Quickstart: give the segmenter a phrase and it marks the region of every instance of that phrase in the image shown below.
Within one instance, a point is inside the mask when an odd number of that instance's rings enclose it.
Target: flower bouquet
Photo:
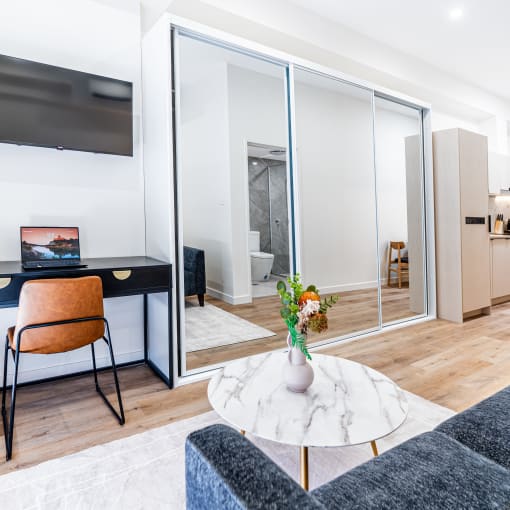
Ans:
[[[312,284],[305,289],[301,281],[300,274],[288,278],[289,289],[284,281],[278,281],[277,288],[282,306],[279,313],[287,325],[288,333],[287,341],[289,348],[289,362],[290,370],[287,366],[284,374],[289,390],[300,392],[305,391],[313,381],[313,370],[306,360],[311,360],[311,356],[307,348],[307,335],[309,331],[320,333],[328,329],[327,311],[338,301],[338,296],[332,296],[322,299],[316,287]],[[291,367],[299,367],[294,369]]]

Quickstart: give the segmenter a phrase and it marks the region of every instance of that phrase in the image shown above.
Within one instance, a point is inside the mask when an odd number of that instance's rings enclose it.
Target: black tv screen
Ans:
[[[132,83],[7,56],[0,55],[0,142],[47,147],[133,156]]]

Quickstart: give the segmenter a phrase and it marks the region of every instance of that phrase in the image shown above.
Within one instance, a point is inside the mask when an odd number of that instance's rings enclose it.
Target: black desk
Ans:
[[[134,364],[145,362],[171,389],[173,385],[172,376],[173,369],[172,330],[172,309],[171,305],[172,287],[171,264],[147,257],[123,257],[119,258],[99,258],[82,260],[88,266],[84,268],[69,268],[32,270],[24,271],[20,262],[0,262],[0,308],[14,307],[18,306],[19,296],[24,281],[45,278],[64,278],[97,275],[102,279],[104,297],[108,298],[138,295],[143,295],[144,317],[144,359],[127,363]],[[156,293],[168,293],[168,338],[159,338],[158,341],[169,341],[163,352],[168,348],[168,355],[162,360],[151,359],[149,344],[149,318],[148,295]]]

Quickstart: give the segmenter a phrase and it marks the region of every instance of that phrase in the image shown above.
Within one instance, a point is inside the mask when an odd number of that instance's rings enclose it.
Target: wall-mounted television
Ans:
[[[133,144],[132,83],[12,57],[0,55],[0,142],[64,149],[131,156],[133,155]]]

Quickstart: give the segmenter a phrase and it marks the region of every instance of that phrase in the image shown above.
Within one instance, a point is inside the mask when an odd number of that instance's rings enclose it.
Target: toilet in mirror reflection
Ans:
[[[249,247],[251,263],[251,278],[253,283],[255,283],[269,280],[272,268],[273,267],[274,255],[270,253],[260,252],[260,232],[250,231],[249,234]]]

